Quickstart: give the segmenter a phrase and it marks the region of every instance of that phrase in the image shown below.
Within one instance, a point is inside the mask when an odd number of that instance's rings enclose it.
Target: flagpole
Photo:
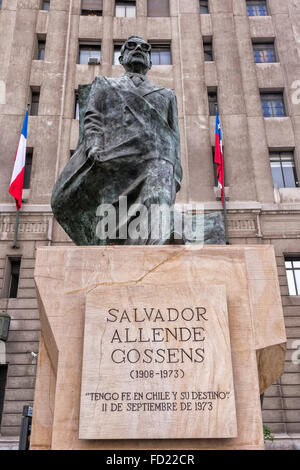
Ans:
[[[229,241],[228,224],[227,215],[226,196],[225,191],[225,172],[224,174],[224,205],[223,209],[224,213],[224,219],[225,233],[225,237],[226,245],[228,245],[230,244]]]
[[[25,170],[26,162],[26,147],[27,139],[28,117],[28,106],[25,112],[25,116],[23,122],[21,134],[16,154],[13,172],[9,189],[9,194],[14,197],[16,204],[16,216],[14,232],[14,239],[12,247],[14,249],[18,249],[19,247],[17,244],[18,239],[19,221],[20,211],[22,203],[22,198],[24,179]]]
[[[14,239],[12,247],[13,249],[17,249],[20,247],[17,245],[18,235],[19,221],[19,217],[20,209],[17,209],[16,212],[16,217],[14,233]]]
[[[224,180],[224,204],[223,208],[224,216],[225,236],[226,245],[229,245],[229,237],[228,224],[227,213],[226,194],[226,177],[225,164],[224,151],[223,153],[223,162]]]
[[[225,161],[223,149],[222,149],[223,169],[223,173],[224,179],[223,183],[224,199],[223,207],[224,221],[225,235],[225,239],[226,245],[229,245],[229,236],[228,227],[227,212],[226,195],[225,191],[226,185],[226,178],[225,165]],[[220,116],[219,115],[217,105],[216,108],[216,113],[219,119],[219,122],[221,126]],[[221,190],[221,201],[222,199],[222,188]]]

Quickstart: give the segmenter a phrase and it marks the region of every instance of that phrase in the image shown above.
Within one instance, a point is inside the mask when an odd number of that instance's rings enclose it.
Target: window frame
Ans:
[[[278,63],[277,53],[275,45],[275,40],[273,39],[272,41],[268,41],[264,40],[260,41],[252,41],[253,54],[255,63],[257,64],[266,63]],[[268,49],[268,45],[270,49],[271,47],[274,54],[274,61],[256,61],[255,52],[259,52],[259,50],[263,51],[265,49],[263,48]]]
[[[46,60],[45,59],[46,43],[46,39],[44,39],[38,38],[37,47],[37,60],[42,61]]]
[[[79,121],[80,114],[79,97],[78,90],[75,90],[74,97],[75,95],[74,110],[74,119]]]
[[[151,43],[150,41],[151,47],[151,59],[154,67],[155,66],[171,66],[173,65],[172,54],[172,50],[171,43]],[[161,61],[161,56],[160,54],[163,52],[169,52],[170,62],[169,64],[162,64]],[[154,64],[152,58],[153,60],[153,52],[155,53],[159,53],[159,60],[159,64]]]
[[[208,89],[207,91],[208,101],[209,112],[209,116],[216,116],[216,112],[218,105],[218,91],[217,89],[213,90]],[[214,105],[214,107],[212,110],[212,106]],[[212,94],[213,96],[214,94],[214,100],[213,98]],[[212,112],[213,110],[213,114]]]
[[[121,51],[122,45],[123,44],[122,43],[118,43],[118,42],[113,44],[113,65],[121,65],[119,61],[120,60],[115,61],[115,55],[117,51],[116,52],[116,48],[120,48],[120,53]]]
[[[1,294],[1,297],[4,298],[10,299],[11,298],[18,298],[18,291],[19,287],[20,275],[22,256],[6,256],[5,266],[4,271],[4,277],[3,286]],[[17,263],[16,262],[18,263],[18,276],[16,290],[15,288],[13,293],[12,291],[12,285],[13,267],[13,263]]]
[[[102,55],[101,46],[101,42],[83,41],[79,41],[78,48],[78,57],[77,64],[80,65],[101,65]],[[96,58],[100,61],[96,64],[89,64],[88,62],[90,58],[93,58],[93,56],[89,56],[87,63],[84,63],[80,62],[81,58],[81,52],[82,52],[81,48],[82,48],[84,47],[88,48],[88,47],[92,48],[93,47],[97,47],[99,50],[99,59],[98,57]],[[98,52],[98,50],[96,49],[91,49],[91,52]]]
[[[103,15],[103,11],[101,10],[81,10],[81,16],[90,17],[102,17]]]
[[[299,271],[299,278],[300,276],[300,265],[299,267],[295,267],[292,265],[296,262],[300,263],[300,255],[290,255],[284,257],[285,266],[287,282],[288,284],[289,296],[300,296],[300,280],[299,282],[299,286],[295,275],[295,271]],[[289,272],[292,272],[293,278],[293,283],[294,283],[293,287],[295,291],[295,294],[292,293],[290,278],[288,275]],[[291,267],[287,267],[287,263],[291,263]]]
[[[269,91],[271,92],[260,91],[260,95],[262,108],[263,117],[266,118],[280,118],[287,117],[284,95],[283,91]],[[282,103],[283,115],[280,115],[276,114],[276,106],[274,105],[276,102],[276,97],[280,97]],[[272,116],[265,115],[265,110],[263,104],[263,102],[268,102],[272,105],[268,108],[272,111]],[[278,98],[277,101],[279,101]]]
[[[136,0],[127,0],[129,1],[123,0],[116,0],[115,3],[114,14],[116,18],[136,18],[137,9]],[[117,15],[117,9],[118,7],[122,7],[125,8],[125,15]],[[134,7],[134,16],[127,15],[127,8],[131,8]]]
[[[247,12],[249,17],[254,17],[269,16],[269,11],[268,4],[266,0],[246,0],[246,4]],[[259,8],[263,8],[261,7],[265,8],[265,10],[266,14],[262,15],[261,14],[257,14],[258,11],[259,13]],[[249,14],[249,10],[250,8],[254,8],[254,10],[253,10],[256,14],[253,15]]]
[[[299,188],[299,181],[295,162],[294,153],[293,151],[279,151],[281,152],[270,151],[269,154],[270,165],[271,169],[272,177],[274,188],[278,189],[285,188]],[[295,186],[287,186],[285,182],[286,178],[286,175],[283,169],[283,165],[281,164],[284,162],[292,162],[293,164],[292,169],[293,167],[293,172],[294,176]],[[275,185],[275,179],[273,175],[272,164],[272,160],[273,158],[273,162],[279,162],[281,175],[284,186],[279,186]],[[289,154],[290,156],[287,155]]]
[[[203,42],[204,60],[206,62],[213,62],[214,60],[213,40],[212,38],[203,38]],[[208,54],[211,52],[210,57],[212,58],[208,59],[206,58],[206,54]],[[205,49],[209,48],[210,50],[208,51]]]
[[[36,88],[31,88],[30,91],[31,96],[30,97],[30,116],[38,116],[39,114],[40,95],[40,88],[38,87],[34,87]],[[38,95],[38,101],[34,100]]]
[[[51,4],[51,0],[41,0],[41,3],[40,10],[49,12],[50,10]],[[46,3],[48,6],[49,4],[49,8],[45,8]]]
[[[210,9],[209,0],[199,0],[199,4],[200,12],[201,16],[203,14],[210,14]],[[201,9],[205,9],[205,11],[201,11]]]
[[[32,172],[33,154],[34,151],[33,148],[29,147],[26,148],[25,167],[24,176],[23,189],[26,190],[30,189],[31,177]]]
[[[19,284],[20,278],[21,258],[10,258],[11,268],[10,278],[9,291],[9,298],[17,298],[18,296]],[[14,272],[14,270],[17,266],[17,272]]]
[[[8,368],[8,364],[2,363],[0,365],[0,428],[2,422],[3,412],[5,399],[5,395],[7,384]],[[1,9],[1,4],[0,7]]]
[[[151,0],[147,0],[147,17],[152,18],[165,18],[170,17],[170,0],[163,0],[168,2],[168,7],[166,13],[168,13],[163,15],[163,16],[155,14],[156,15],[150,15],[149,12],[150,8],[149,7],[149,2],[151,2]],[[154,1],[156,0],[152,0]]]
[[[81,0],[80,15],[82,16],[101,17],[103,16],[103,0],[102,3],[102,10],[101,8],[97,9],[90,9],[84,8],[84,0]]]

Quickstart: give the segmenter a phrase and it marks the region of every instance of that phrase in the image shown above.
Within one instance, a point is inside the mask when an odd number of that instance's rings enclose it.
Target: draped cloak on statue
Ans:
[[[168,239],[159,239],[151,237],[151,226],[146,240],[135,241],[111,239],[101,240],[97,235],[97,225],[99,221],[97,210],[100,204],[113,204],[118,214],[119,197],[126,196],[128,208],[133,204],[144,204],[147,208],[152,204],[165,204],[172,208],[175,201],[176,193],[180,188],[182,176],[176,95],[173,91],[151,84],[144,76],[140,76],[140,82],[138,86],[133,82],[134,74],[126,73],[122,78],[97,77],[91,86],[82,86],[79,90],[80,114],[80,135],[77,149],[54,186],[51,203],[55,217],[73,241],[78,245],[137,244],[157,244],[168,243]],[[120,222],[128,226],[132,216],[128,216],[127,220]],[[91,152],[95,157],[88,157]],[[117,232],[122,229],[118,225]]]

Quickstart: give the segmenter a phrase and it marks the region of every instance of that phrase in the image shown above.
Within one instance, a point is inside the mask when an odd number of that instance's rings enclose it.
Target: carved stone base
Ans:
[[[279,377],[283,370],[286,338],[273,248],[269,246],[172,246],[142,247],[55,247],[38,249],[35,274],[42,330],[35,395],[31,449],[263,449],[264,445],[259,395]],[[228,387],[232,413],[236,410],[237,430],[234,429],[234,420],[228,428],[228,415],[222,404],[214,403],[215,415],[192,402],[193,410],[191,427],[185,414],[166,415],[162,430],[154,431],[150,424],[151,416],[138,412],[126,414],[127,436],[135,435],[135,427],[147,423],[141,439],[128,439],[116,417],[113,428],[109,428],[109,438],[97,439],[97,428],[92,438],[79,438],[80,420],[80,402],[90,410],[87,400],[92,395],[82,394],[82,376],[91,393],[107,392],[106,385],[128,392],[128,399],[136,404],[137,397],[133,395],[133,391],[146,392],[152,388],[148,377],[139,378],[139,384],[127,389],[123,386],[134,382],[126,372],[152,369],[157,373],[163,369],[175,369],[184,370],[185,375],[177,383],[175,378],[160,380],[160,391],[173,392],[176,386],[186,391],[222,391],[223,386]],[[194,330],[197,348],[205,333],[204,366],[189,361],[180,367],[174,364],[176,351],[172,350],[167,367],[154,362],[138,364],[109,364],[112,345],[124,351],[130,346],[129,337],[124,341],[124,332],[135,334],[140,327],[133,330],[129,312],[116,327],[118,334],[112,329],[114,316],[106,314],[108,305],[114,308],[120,303],[135,307],[146,304],[150,298],[154,307],[167,305],[166,298],[173,308],[192,307],[197,300],[198,307],[207,306],[207,316],[216,327],[204,326],[204,330]],[[150,330],[143,330],[138,343],[131,335],[132,346],[138,349]],[[169,431],[169,418],[177,422],[179,439],[174,439],[174,430]],[[155,330],[155,339],[159,342],[162,338],[162,330]],[[93,421],[83,431],[82,437],[93,429]],[[230,391],[230,370],[233,374],[233,396]],[[207,430],[206,439],[201,432],[201,421]],[[91,322],[95,321],[95,330],[100,327],[99,334],[91,329]],[[93,408],[101,416],[100,402]],[[161,419],[161,411],[156,411],[153,419]],[[189,439],[182,438],[182,425]],[[119,367],[124,367],[124,374],[116,373]],[[84,331],[86,326],[85,349],[83,353]],[[196,418],[200,424],[199,430],[193,423]],[[158,431],[162,433],[159,440],[155,438]],[[191,322],[185,317],[185,328]],[[150,349],[161,347],[151,343]],[[220,429],[224,438],[217,438]],[[102,332],[99,322],[104,320]],[[218,375],[219,383],[213,381]],[[106,318],[101,316],[102,308]],[[226,331],[230,333],[229,341]]]

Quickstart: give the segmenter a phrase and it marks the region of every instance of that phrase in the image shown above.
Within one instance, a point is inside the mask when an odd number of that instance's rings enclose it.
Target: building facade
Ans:
[[[300,436],[300,279],[300,192],[298,180],[300,176],[300,0],[208,0],[139,0],[135,1],[93,0],[1,0],[0,14],[0,310],[10,314],[11,321],[8,342],[0,344],[0,436],[19,436],[23,405],[33,404],[36,366],[39,343],[39,322],[33,276],[36,249],[40,246],[72,243],[53,218],[50,205],[51,192],[55,181],[76,148],[79,130],[77,92],[79,84],[90,84],[96,75],[121,76],[124,69],[117,63],[121,43],[133,34],[141,36],[152,44],[153,67],[149,74],[149,80],[175,90],[178,102],[183,174],[183,186],[177,198],[177,205],[187,208],[193,203],[203,203],[206,212],[222,210],[216,183],[213,159],[216,103],[219,110],[223,133],[229,237],[230,244],[272,244],[275,249],[288,341],[284,376],[265,393],[262,417],[273,433],[290,442]],[[8,192],[15,155],[27,104],[30,112],[29,120],[25,179],[17,249],[12,248],[16,215],[14,202]]]

